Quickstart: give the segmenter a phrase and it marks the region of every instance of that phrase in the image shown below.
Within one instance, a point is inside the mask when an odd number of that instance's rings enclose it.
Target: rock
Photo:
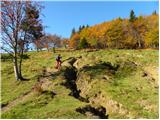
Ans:
[[[147,72],[143,72],[142,77],[144,77],[148,76],[148,73]]]
[[[109,77],[106,75],[105,74],[102,78],[102,79],[109,80]]]

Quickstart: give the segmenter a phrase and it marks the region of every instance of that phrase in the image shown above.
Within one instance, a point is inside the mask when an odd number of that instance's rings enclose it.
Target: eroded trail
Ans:
[[[20,96],[14,100],[10,102],[4,106],[3,105],[1,111],[2,113],[5,112],[9,110],[18,104],[22,103],[33,95],[35,93],[32,91],[30,91]]]
[[[18,104],[24,103],[25,101],[29,100],[32,96],[36,97],[37,95],[46,94],[46,93],[50,95],[51,99],[52,98],[57,94],[52,91],[49,91],[45,90],[42,88],[43,84],[46,84],[49,80],[48,75],[47,77],[41,78],[39,78],[41,79],[37,81],[39,82],[37,82],[32,86],[31,90],[23,94],[14,100],[5,105],[3,105],[1,111],[2,109],[2,113],[9,111],[9,110]]]
[[[86,99],[80,96],[80,89],[79,91],[76,84],[77,76],[77,70],[75,66],[74,68],[73,64],[76,62],[77,58],[72,58],[68,59],[67,61],[65,61],[63,65],[65,66],[63,70],[64,70],[64,76],[66,80],[66,82],[61,85],[63,85],[67,88],[71,90],[70,94],[68,94],[76,98],[77,99],[78,99],[83,102],[88,102],[86,103],[90,102]]]
[[[80,57],[78,58],[71,58],[67,60],[62,64],[64,68],[62,68],[64,72],[64,77],[65,75],[66,82],[61,85],[67,86],[65,87],[71,90],[71,91],[69,95],[70,95],[79,100],[83,102],[90,103],[90,104],[81,108],[77,108],[76,111],[77,112],[82,113],[80,114],[84,114],[88,117],[86,118],[104,119],[107,119],[108,117],[108,115],[106,115],[106,108],[102,106],[96,107],[92,105],[91,105],[90,101],[86,98],[85,98],[80,95],[81,91],[81,90],[77,88],[77,84],[76,81],[77,83],[78,74],[78,70],[73,64],[80,58],[82,58]]]

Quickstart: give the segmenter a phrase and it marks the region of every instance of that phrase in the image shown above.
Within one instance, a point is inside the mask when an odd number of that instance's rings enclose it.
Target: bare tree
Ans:
[[[53,35],[49,34],[44,36],[43,36],[40,41],[40,45],[44,47],[42,48],[47,48],[48,52],[50,48],[51,49],[52,49],[55,54],[55,48],[57,47],[61,47],[61,41],[62,41],[61,37],[55,34]]]
[[[61,45],[66,48],[68,48],[69,44],[69,39],[67,38],[63,38],[62,41]]]
[[[12,56],[14,67],[15,76],[16,80],[23,80],[24,78],[22,77],[21,68],[24,51],[25,50],[26,50],[29,43],[32,38],[33,35],[29,32],[30,27],[28,26],[27,25],[24,30],[24,22],[31,19],[26,19],[27,8],[31,2],[32,1],[1,1],[1,23],[2,39],[1,43],[2,43],[1,49],[3,50]]]

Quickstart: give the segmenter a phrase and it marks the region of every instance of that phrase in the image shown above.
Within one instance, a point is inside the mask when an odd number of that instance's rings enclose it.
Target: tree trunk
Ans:
[[[138,39],[138,48],[141,48],[141,41],[142,40]]]
[[[20,56],[19,69],[19,79],[22,80],[23,80],[22,74],[21,69],[22,71],[22,65],[23,55],[23,51],[22,49]]]
[[[16,37],[15,42],[14,55],[13,60],[14,68],[15,76],[16,80],[20,80],[19,77],[19,73],[18,64],[17,51],[17,35],[15,35],[15,39]]]
[[[13,59],[14,68],[15,76],[16,80],[21,80],[19,78],[19,74],[18,67],[17,58],[15,56]]]
[[[55,47],[53,47],[53,53],[55,53]]]

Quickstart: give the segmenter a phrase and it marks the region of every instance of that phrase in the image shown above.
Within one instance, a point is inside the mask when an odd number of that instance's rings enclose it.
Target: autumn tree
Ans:
[[[26,12],[25,19],[24,18],[22,25],[24,26],[22,27],[24,30],[28,30],[27,32],[31,34],[32,34],[32,40],[31,42],[35,44],[37,51],[42,49],[41,41],[40,39],[43,35],[44,34],[43,31],[43,26],[39,17],[40,17],[40,14],[42,6],[41,6],[38,4],[35,5],[30,2],[27,2]]]
[[[77,32],[76,34],[74,34],[71,38],[69,42],[69,47],[72,48],[77,49],[78,47],[78,45],[80,40],[80,36]]]
[[[140,32],[141,28],[140,30],[139,27],[143,27],[142,28],[146,26],[143,26],[144,21],[142,21],[143,17],[141,17],[141,16],[137,19],[133,10],[131,10],[130,15],[130,20],[129,18],[130,23],[130,27],[132,31],[133,34],[131,35],[135,38],[136,44],[136,49],[138,47],[139,48],[143,48],[143,44],[144,44],[142,36],[141,37]]]
[[[80,44],[79,42],[78,48],[88,48],[89,46],[89,45],[86,39],[85,38],[81,38],[83,39],[80,39]]]
[[[108,47],[113,48],[122,48],[123,36],[122,19],[121,21],[121,19],[118,19],[114,20],[110,26],[110,28],[106,31],[107,39]]]
[[[130,49],[135,49],[136,48],[137,40],[136,42],[137,36],[137,35],[134,29],[133,30],[131,24],[128,20],[124,20],[123,23],[123,38],[124,36],[123,42],[124,40],[123,44],[123,48]]]
[[[146,47],[157,48],[158,46],[158,39],[157,39],[159,35],[158,32],[159,32],[158,25],[158,19],[159,15],[157,14],[153,14],[149,16],[142,16],[136,17],[133,10],[131,10],[129,19],[124,19],[120,18],[120,17],[111,21],[104,22],[100,24],[97,24],[93,26],[83,28],[83,26],[80,26],[80,32],[75,32],[77,33],[73,36],[72,36],[69,43],[70,47],[74,48],[78,48],[76,47],[79,46],[79,48],[84,48],[84,43],[88,43],[88,47],[91,48],[101,48],[99,49],[106,48],[111,48],[124,49],[122,48],[131,49],[141,49]]]
[[[146,19],[142,16],[139,16],[135,22],[134,24],[134,28],[137,33],[137,37],[138,35],[137,40],[137,48],[144,48],[145,39],[145,35],[147,30],[147,23]]]
[[[159,24],[158,19],[159,21],[158,17],[160,17],[156,14],[152,14],[152,15],[147,17],[146,20],[147,18],[147,32],[145,34],[145,45],[146,49],[147,47],[154,48],[158,48],[159,46]]]
[[[69,45],[69,39],[67,38],[63,38],[62,40],[62,44],[66,49]]]
[[[62,39],[61,37],[55,34],[54,35],[50,34],[46,34],[48,35],[44,35],[40,40],[40,44],[42,45],[42,48],[47,48],[48,52],[50,48],[51,50],[52,48],[52,50],[55,54],[55,48],[57,47],[61,47],[61,43]]]
[[[33,36],[34,35],[29,32],[30,27],[25,26],[25,29],[24,26],[24,21],[28,22],[29,21],[32,19],[26,19],[27,10],[26,12],[26,10],[29,4],[33,4],[33,6],[36,6],[36,2],[26,1],[1,1],[1,18],[2,42],[1,40],[2,45],[1,49],[10,54],[13,60],[14,69],[15,75],[16,80],[23,80],[24,78],[22,77],[21,68],[24,51],[29,43],[31,39]]]
[[[152,30],[147,32],[145,38],[146,40],[145,44],[147,47],[158,48],[159,46],[159,30],[157,28],[153,28]]]

